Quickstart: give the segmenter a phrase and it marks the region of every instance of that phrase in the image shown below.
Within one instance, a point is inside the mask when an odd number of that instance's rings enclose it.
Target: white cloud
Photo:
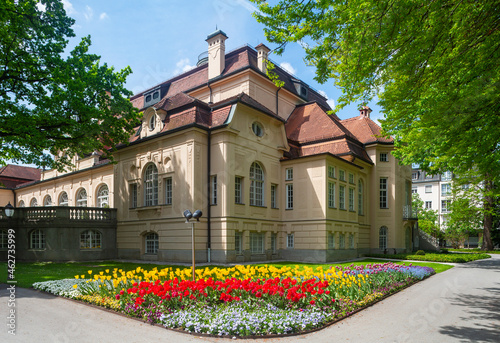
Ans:
[[[93,17],[94,12],[92,8],[91,7],[87,5],[84,13],[84,16],[87,21],[90,21]]]
[[[67,15],[75,14],[76,12],[72,4],[69,0],[62,0],[63,6],[65,10]]]
[[[293,75],[295,75],[296,71],[294,67],[288,62],[282,62],[280,65],[280,67],[289,73]]]
[[[194,68],[195,67],[194,65],[190,65],[190,60],[187,58],[186,58],[179,60],[176,64],[176,68],[174,72],[175,75],[185,72]]]
[[[318,93],[323,96],[327,99],[327,102],[332,109],[333,111],[335,108],[335,103],[333,99],[330,99],[326,92],[322,90],[318,90]]]
[[[101,13],[99,19],[102,20],[109,18],[109,17],[106,12],[102,12],[104,13]]]

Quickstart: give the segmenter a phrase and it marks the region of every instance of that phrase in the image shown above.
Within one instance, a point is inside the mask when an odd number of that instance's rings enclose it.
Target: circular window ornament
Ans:
[[[152,131],[155,129],[156,120],[155,119],[155,115],[152,115],[149,120],[149,130]]]
[[[261,137],[264,135],[264,130],[261,124],[256,122],[255,121],[252,125],[252,130],[253,132],[256,136]]]

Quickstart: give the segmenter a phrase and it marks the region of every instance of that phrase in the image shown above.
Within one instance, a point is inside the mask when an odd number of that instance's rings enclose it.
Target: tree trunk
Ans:
[[[492,192],[493,190],[493,183],[489,180],[488,175],[485,181],[485,190],[484,194],[485,194],[483,203],[484,209],[483,237],[482,250],[493,250],[493,245],[491,237],[491,234],[493,226],[493,210],[494,208]]]

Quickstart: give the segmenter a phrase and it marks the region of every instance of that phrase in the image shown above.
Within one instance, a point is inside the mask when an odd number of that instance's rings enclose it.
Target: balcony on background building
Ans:
[[[411,205],[404,205],[403,208],[403,220],[417,220],[418,218],[417,212],[415,208],[414,210]]]

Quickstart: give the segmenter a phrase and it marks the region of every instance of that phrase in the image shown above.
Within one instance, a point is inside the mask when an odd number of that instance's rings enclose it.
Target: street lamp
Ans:
[[[4,212],[7,217],[10,218],[13,216],[14,212],[14,208],[11,204],[10,201],[4,208]]]
[[[192,278],[194,282],[195,280],[195,243],[194,226],[194,222],[191,222],[192,242]],[[199,222],[199,218],[203,215],[201,210],[197,210],[193,213],[192,214],[190,210],[186,210],[182,213],[186,219],[186,223],[190,223],[190,219],[194,218],[195,219]]]

